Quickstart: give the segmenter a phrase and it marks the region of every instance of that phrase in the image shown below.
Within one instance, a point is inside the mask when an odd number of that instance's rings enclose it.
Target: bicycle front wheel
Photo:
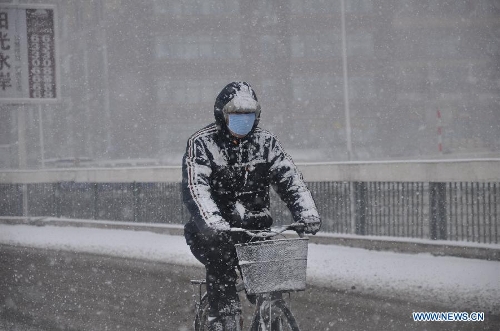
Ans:
[[[263,312],[264,316],[260,314],[260,309],[258,307],[252,323],[250,331],[269,331],[269,319],[271,318],[271,330],[276,331],[300,331],[297,323],[295,318],[292,313],[283,300],[274,301],[274,305],[271,310],[271,317],[270,317],[267,309],[264,309]]]

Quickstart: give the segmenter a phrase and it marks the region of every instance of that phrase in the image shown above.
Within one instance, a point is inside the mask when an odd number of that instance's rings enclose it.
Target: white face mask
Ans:
[[[255,122],[256,117],[256,113],[235,113],[233,114],[228,114],[228,127],[231,131],[231,132],[236,134],[240,136],[244,136],[248,134],[251,130]]]

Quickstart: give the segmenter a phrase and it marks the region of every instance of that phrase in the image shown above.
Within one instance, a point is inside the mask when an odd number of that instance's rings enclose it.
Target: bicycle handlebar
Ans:
[[[230,232],[242,232],[254,238],[270,238],[280,234],[288,230],[292,230],[296,231],[300,238],[304,238],[304,231],[305,225],[302,223],[292,223],[292,224],[285,226],[273,228],[266,230],[249,230],[241,228],[231,228]]]

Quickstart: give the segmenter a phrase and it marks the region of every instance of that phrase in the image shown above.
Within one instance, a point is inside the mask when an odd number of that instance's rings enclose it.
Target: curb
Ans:
[[[150,223],[137,223],[113,221],[82,220],[78,219],[70,219],[47,217],[6,217],[0,216],[0,224],[15,225],[47,226],[61,226],[82,227],[106,229],[114,229],[140,231],[146,231],[160,234],[175,235],[183,235],[183,226],[179,225],[160,224]]]
[[[496,244],[487,244],[453,241],[432,241],[409,238],[393,237],[395,238],[384,237],[319,233],[314,236],[309,236],[309,242],[315,244],[334,245],[380,251],[390,251],[394,252],[415,254],[422,253],[428,253],[437,256],[450,256],[495,261],[500,261],[500,245]],[[133,231],[146,231],[161,234],[183,236],[183,226],[175,224],[153,223],[139,223],[111,221],[68,219],[49,217],[12,217],[0,216],[0,224],[15,225],[46,226],[65,226],[110,229],[117,229]]]
[[[316,238],[310,238],[312,242],[320,244],[326,244],[344,246],[380,251],[388,251],[413,254],[424,253],[428,253],[437,256],[448,256],[486,260],[491,261],[500,261],[500,245],[495,245],[496,247],[490,247],[494,245],[464,243],[469,245],[461,245],[461,242],[447,241],[441,241],[434,243],[418,242],[418,240],[412,240],[404,241],[404,238],[396,238],[400,240],[391,241],[386,239],[377,239],[372,237],[368,238],[363,238],[323,237],[319,236]]]

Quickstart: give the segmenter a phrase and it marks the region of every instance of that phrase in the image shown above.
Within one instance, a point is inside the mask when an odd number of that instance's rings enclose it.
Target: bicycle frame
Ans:
[[[291,331],[300,331],[294,317],[284,299],[283,294],[288,293],[290,298],[290,291],[282,291],[280,292],[270,292],[257,294],[257,300],[255,309],[252,316],[251,324],[247,330],[254,331],[281,331],[284,321]],[[195,322],[195,331],[206,331],[203,318],[206,314],[205,310],[208,309],[208,300],[207,293],[203,291],[203,285],[206,285],[206,280],[191,280],[191,284],[194,292],[194,285],[199,285],[198,296],[198,301],[195,300],[196,317]],[[303,224],[299,223],[295,223],[285,227],[277,228],[267,231],[253,231],[237,228],[232,228],[231,232],[243,232],[253,238],[262,239],[270,238],[281,234],[287,230],[295,229],[301,238],[303,237]],[[236,284],[237,293],[244,290],[244,284],[241,282]],[[193,292],[193,297],[196,296]],[[275,328],[272,329],[273,324]]]
[[[290,299],[290,292],[268,292],[270,293],[259,294],[257,300],[255,308],[251,318],[251,324],[248,328],[249,331],[280,331],[281,329],[273,329],[272,325],[277,323],[278,319],[286,318],[293,331],[294,330],[299,331],[296,321],[285,301],[282,295],[288,293]],[[196,316],[195,323],[195,331],[207,331],[199,324],[204,322],[202,320],[203,311],[208,304],[207,297],[207,293],[203,291],[203,286],[207,282],[204,280],[191,280],[191,285],[198,285],[199,287],[198,296],[199,294],[198,302],[195,298],[195,310]],[[244,289],[243,283],[237,283],[237,291],[241,293]]]

